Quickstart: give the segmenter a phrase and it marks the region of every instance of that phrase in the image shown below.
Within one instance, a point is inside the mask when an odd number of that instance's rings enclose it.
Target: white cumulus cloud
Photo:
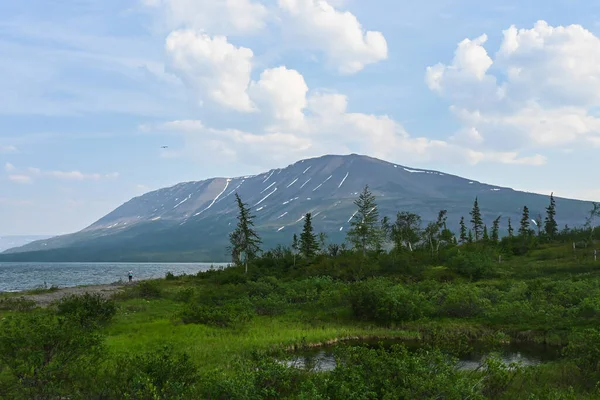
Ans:
[[[212,36],[193,30],[178,30],[171,33],[166,40],[166,49],[171,70],[199,97],[202,103],[202,95],[221,105],[239,111],[253,111],[254,107],[246,91],[250,81],[253,53],[251,49],[243,47],[237,47],[228,42],[227,38],[223,36]]]
[[[352,74],[362,70],[365,66],[387,59],[388,55],[388,49],[386,39],[380,31],[366,31],[355,15],[348,11],[341,11],[325,0],[278,0],[278,4],[283,13],[283,20],[284,32],[288,33],[304,46],[322,52],[330,65],[334,67],[344,74]]]
[[[258,105],[263,112],[267,112],[276,123],[281,123],[290,128],[301,128],[304,121],[304,115],[303,111],[307,104],[306,96],[309,89],[302,75],[297,71],[281,67],[270,69],[263,71],[258,82],[252,82],[249,88],[249,93],[254,103]]]
[[[518,29],[513,25],[503,32],[503,41],[492,59],[484,47],[487,37],[483,35],[474,40],[465,39],[458,46],[454,58],[450,64],[438,64],[427,68],[425,78],[428,87],[450,102],[451,109],[464,127],[454,138],[461,142],[500,150],[503,156],[498,156],[499,162],[516,163],[510,155],[522,152],[569,145],[578,146],[600,146],[600,121],[595,110],[600,106],[600,38],[579,25],[553,27],[544,21],[539,21],[530,29]],[[534,165],[542,165],[545,158],[538,154],[521,158]]]

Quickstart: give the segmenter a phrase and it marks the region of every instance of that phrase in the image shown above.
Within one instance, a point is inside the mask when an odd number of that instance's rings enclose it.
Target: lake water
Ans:
[[[498,352],[503,362],[507,365],[513,362],[518,362],[525,366],[531,366],[555,360],[560,357],[560,347],[540,344],[515,343],[507,344],[494,348],[481,343],[473,343],[471,350],[458,356],[457,368],[461,370],[473,370],[481,367],[485,357],[493,351]],[[290,359],[281,362],[287,366],[305,369],[309,366],[315,371],[330,371],[336,368],[336,360],[334,354],[333,347],[329,346],[321,349],[312,349],[300,351]],[[423,346],[423,342],[402,340],[383,341],[384,347],[394,344],[404,344],[411,352]],[[378,347],[377,341],[350,341],[345,345],[365,345],[372,348]]]
[[[83,285],[108,284],[121,280],[126,281],[128,271],[133,271],[134,280],[158,278],[163,278],[168,271],[176,275],[187,274],[195,274],[200,271],[226,267],[228,263],[0,263],[0,292],[10,292],[26,290],[47,286],[69,287]]]

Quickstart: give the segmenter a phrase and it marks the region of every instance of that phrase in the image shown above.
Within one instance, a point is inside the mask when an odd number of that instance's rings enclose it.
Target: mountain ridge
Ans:
[[[456,231],[461,215],[467,218],[474,199],[478,196],[484,220],[489,224],[499,215],[513,218],[513,226],[517,224],[523,206],[528,205],[533,219],[548,205],[548,196],[514,190],[510,188],[488,184],[439,171],[409,167],[358,154],[328,155],[301,160],[282,168],[276,168],[259,174],[234,177],[217,177],[196,181],[183,182],[134,197],[79,232],[39,241],[5,251],[0,256],[0,260],[36,260],[45,258],[61,261],[143,261],[162,260],[217,261],[226,260],[227,235],[235,226],[237,211],[233,195],[236,191],[256,216],[257,229],[264,239],[266,248],[289,243],[292,234],[301,231],[303,215],[312,211],[315,230],[327,233],[331,241],[343,240],[355,209],[353,202],[366,184],[376,196],[381,218],[385,215],[393,218],[398,211],[412,211],[422,216],[424,223],[434,220],[440,208],[448,210],[448,225]],[[556,197],[559,225],[581,225],[589,208],[589,202]]]

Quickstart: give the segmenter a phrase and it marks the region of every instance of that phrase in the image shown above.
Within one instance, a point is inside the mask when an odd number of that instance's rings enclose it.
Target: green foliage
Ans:
[[[544,227],[545,233],[551,240],[555,238],[558,234],[558,225],[555,219],[556,213],[556,205],[552,192],[550,198],[550,203],[546,210],[546,215],[544,223]]]
[[[525,238],[529,236],[530,236],[530,221],[529,210],[527,206],[524,206],[520,223],[519,231],[518,232],[520,237]]]
[[[352,311],[354,316],[360,319],[373,321],[385,326],[389,326],[406,321],[416,320],[431,312],[431,305],[422,294],[410,290],[400,285],[397,285],[386,279],[372,279],[367,281],[359,283],[352,288],[349,295]]]
[[[312,217],[311,213],[306,213],[304,220],[304,225],[303,230],[300,236],[299,248],[301,253],[304,257],[311,258],[315,256],[319,250],[319,245],[317,241],[317,238],[313,231],[312,224]]]
[[[23,297],[10,297],[8,298],[0,299],[0,310],[21,311],[28,311],[33,309],[36,305],[35,301],[27,299]]]
[[[467,241],[467,230],[466,225],[464,219],[464,217],[461,217],[460,224],[460,242],[461,244],[465,244]]]
[[[138,354],[119,356],[114,363],[110,363],[102,381],[104,385],[97,389],[100,398],[123,399],[183,400],[193,398],[199,378],[198,368],[192,361],[189,355],[185,352],[177,351],[170,345],[165,345],[151,351]]]
[[[366,255],[367,250],[378,249],[381,247],[382,237],[378,224],[379,220],[379,215],[374,195],[370,191],[367,184],[354,203],[358,208],[356,213],[350,223],[351,227],[347,233],[347,238],[354,248],[361,251],[363,255]]]
[[[483,225],[483,221],[480,210],[478,202],[478,198],[476,196],[473,206],[471,213],[470,211],[471,218],[472,230],[475,237],[475,241],[479,241],[482,235]]]
[[[4,370],[5,381],[0,384],[10,387],[11,398],[20,399],[34,399],[59,398],[66,395],[73,396],[84,391],[93,374],[92,368],[99,359],[102,351],[102,337],[96,333],[67,318],[60,318],[46,311],[35,311],[5,318],[0,321],[0,370]]]
[[[63,297],[57,304],[57,314],[77,323],[84,328],[93,328],[105,326],[110,322],[116,313],[116,306],[114,301],[106,299],[100,294],[94,294],[86,293],[82,295],[72,295]]]
[[[250,321],[254,316],[254,310],[250,301],[246,299],[226,303],[222,306],[216,307],[212,305],[196,304],[190,303],[185,306],[181,313],[181,320],[186,324],[194,323],[197,324],[202,324],[219,327],[238,327]]]
[[[493,276],[496,269],[495,260],[489,252],[484,250],[474,250],[472,251],[457,251],[447,260],[447,267],[456,273],[475,280]]]
[[[147,280],[149,281],[142,281],[137,284],[136,289],[137,295],[142,298],[149,299],[153,299],[162,297],[162,291],[158,282],[154,281]]]
[[[587,329],[580,332],[573,333],[567,346],[564,351],[565,355],[574,363],[582,374],[596,381],[600,380],[600,331],[597,329]]]
[[[238,208],[238,222],[234,231],[230,233],[230,248],[233,262],[237,264],[243,262],[245,266],[245,271],[247,274],[247,262],[256,258],[260,252],[260,245],[262,241],[254,229],[254,220],[255,216],[251,214],[248,205],[242,201],[237,192],[235,197]],[[243,254],[244,260],[240,258]]]

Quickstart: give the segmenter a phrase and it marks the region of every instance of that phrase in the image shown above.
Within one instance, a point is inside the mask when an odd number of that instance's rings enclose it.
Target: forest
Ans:
[[[446,226],[446,210],[440,210],[436,221],[424,224],[420,216],[399,210],[395,220],[379,217],[376,198],[366,186],[355,202],[357,208],[345,244],[329,243],[326,236],[313,231],[311,215],[305,214],[303,233],[272,250],[261,251],[261,239],[254,229],[252,212],[237,194],[238,224],[230,235],[232,266],[191,275],[166,275],[164,279],[136,282],[110,298],[90,294],[66,297],[47,308],[37,307],[24,293],[0,295],[0,398],[15,399],[526,399],[600,399],[600,263],[595,252],[600,235],[596,222],[600,217],[600,205],[592,202],[586,224],[581,227],[558,227],[554,219],[559,211],[551,194],[545,216],[531,216],[525,204],[521,221],[482,219],[477,198],[458,227]],[[507,357],[508,348],[532,355],[526,363]],[[334,365],[324,369],[318,360],[326,355]],[[498,237],[503,223],[509,235]]]

